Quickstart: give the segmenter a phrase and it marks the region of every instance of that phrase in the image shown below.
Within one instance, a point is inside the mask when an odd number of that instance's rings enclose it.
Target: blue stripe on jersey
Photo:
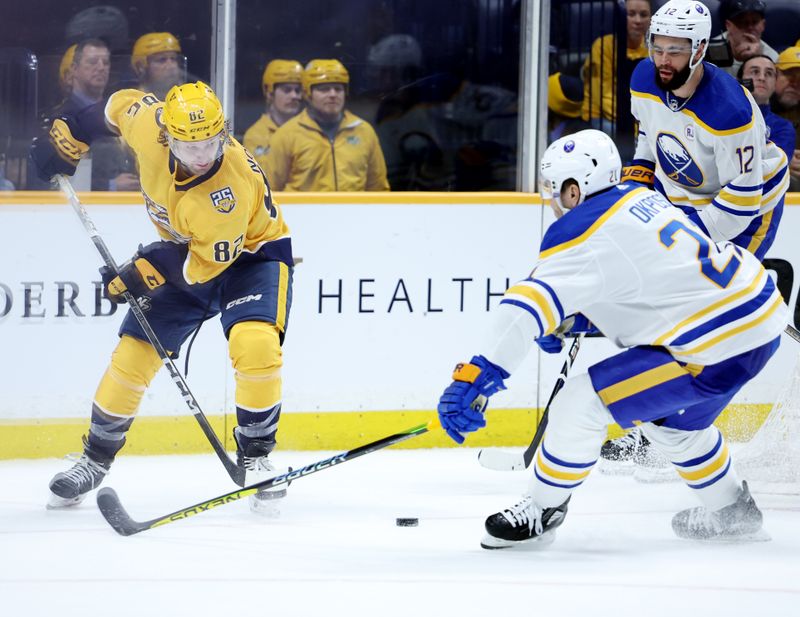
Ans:
[[[544,288],[548,292],[551,297],[559,315],[559,323],[564,321],[565,316],[564,311],[562,306],[554,290],[548,285],[542,281],[528,278],[528,279]]]
[[[680,113],[684,110],[692,113],[704,124],[716,131],[725,131],[744,127],[753,120],[753,109],[740,84],[730,75],[707,62],[703,62],[704,75],[694,94],[683,109],[673,113]],[[655,83],[655,65],[648,57],[637,64],[632,74],[630,89],[633,95],[637,92],[658,97],[666,107],[665,94]]]
[[[545,450],[544,444],[542,444],[541,450],[546,459],[558,465],[566,467],[580,469],[591,468],[596,464],[596,460],[589,463],[573,463],[565,461],[553,456]]]
[[[562,484],[551,481],[541,476],[534,465],[534,473],[536,478],[543,483],[553,487],[567,489],[572,489],[577,487],[581,485],[583,481],[578,482],[574,484]]]
[[[640,185],[631,183],[619,185],[592,195],[591,199],[586,201],[578,207],[574,208],[550,225],[544,236],[540,248],[540,252],[547,250],[575,239],[585,232],[604,214],[611,208],[625,195],[632,190],[640,189]]]
[[[545,335],[546,329],[543,325],[538,313],[534,308],[529,305],[519,301],[513,299],[507,298],[503,298],[499,304],[508,304],[523,309],[534,317],[537,323],[540,330],[541,335]]]
[[[758,213],[758,205],[753,206],[751,210],[740,210],[729,208],[721,204],[715,199],[710,203],[715,207],[730,214],[737,216],[747,217],[751,217]]]
[[[752,192],[761,191],[765,185],[761,184],[753,186],[739,186],[732,183],[728,183],[725,187],[733,190],[747,192]]]
[[[788,170],[788,166],[784,165],[778,172],[763,185],[763,194],[766,195],[774,188],[783,181],[786,174]]]
[[[722,446],[723,442],[722,434],[719,432],[717,442],[710,452],[706,454],[684,462],[673,462],[674,465],[682,467],[690,467],[698,465],[712,458],[719,450]]]
[[[728,458],[728,462],[724,469],[719,474],[708,481],[700,484],[687,484],[690,488],[695,489],[700,489],[705,488],[715,483],[727,474],[730,468],[732,460],[729,456]]]
[[[703,323],[679,336],[675,339],[667,343],[668,346],[682,346],[692,342],[711,332],[716,329],[726,325],[748,315],[751,315],[769,301],[773,294],[775,286],[770,277],[766,277],[765,283],[758,295],[754,298],[727,311]]]

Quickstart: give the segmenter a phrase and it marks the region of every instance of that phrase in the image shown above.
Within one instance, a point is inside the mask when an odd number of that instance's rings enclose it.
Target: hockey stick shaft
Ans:
[[[429,430],[429,424],[426,423],[322,460],[304,467],[213,498],[148,521],[140,522],[134,521],[127,513],[114,490],[110,488],[104,488],[99,491],[97,497],[98,506],[107,522],[121,535],[127,536],[177,521],[241,499],[254,494],[260,490],[280,486],[324,470],[422,434]]]
[[[144,332],[149,342],[153,346],[180,392],[183,399],[197,421],[232,480],[239,486],[243,486],[246,472],[231,460],[191,391],[186,381],[175,365],[158,338],[146,317],[139,303],[129,291],[125,291],[123,295],[136,319]],[[115,272],[119,271],[117,264],[82,204],[68,179],[62,175],[56,176],[60,188],[64,192],[106,265]]]
[[[582,332],[574,339],[555,385],[544,410],[540,421],[531,442],[524,452],[523,457],[525,468],[529,467],[541,441],[548,423],[550,406],[558,393],[563,387],[568,377],[569,372],[574,362],[580,347],[581,342],[583,338]]]
[[[574,339],[555,385],[545,408],[541,419],[531,442],[524,452],[520,453],[500,450],[481,450],[478,455],[479,462],[486,468],[504,471],[516,471],[528,468],[540,443],[547,425],[549,414],[549,408],[555,397],[564,385],[579,350],[583,336],[582,332]]]
[[[790,324],[787,324],[784,331],[787,334],[797,342],[800,343],[800,331]]]

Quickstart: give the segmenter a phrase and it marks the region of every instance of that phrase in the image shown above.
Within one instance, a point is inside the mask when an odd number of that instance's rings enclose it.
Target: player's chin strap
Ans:
[[[229,458],[224,447],[217,436],[184,379],[150,325],[138,301],[127,289],[122,293],[137,321],[169,372],[171,378],[178,388],[185,402],[194,416],[232,480],[239,486],[244,486],[245,471]],[[82,204],[70,182],[65,176],[59,174],[54,177],[65,194],[107,267],[118,273],[118,266]]]

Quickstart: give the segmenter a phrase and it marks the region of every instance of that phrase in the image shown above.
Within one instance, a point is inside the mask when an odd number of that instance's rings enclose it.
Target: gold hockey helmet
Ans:
[[[195,141],[208,139],[222,132],[225,127],[225,120],[222,105],[211,88],[202,81],[173,86],[166,95],[165,102],[161,119],[169,136],[182,141]]]
[[[148,56],[157,53],[168,51],[172,51],[178,53],[182,52],[178,39],[169,32],[151,32],[143,35],[136,40],[133,47],[131,59],[131,67],[138,73],[142,71],[146,65]]]
[[[302,80],[304,95],[310,99],[312,86],[327,83],[340,83],[346,86],[349,84],[349,74],[347,70],[340,61],[333,59],[314,59],[309,62],[304,69]]]
[[[299,61],[293,60],[275,59],[268,63],[263,73],[262,80],[262,84],[265,94],[272,92],[277,84],[284,83],[295,83],[302,84],[303,68]]]

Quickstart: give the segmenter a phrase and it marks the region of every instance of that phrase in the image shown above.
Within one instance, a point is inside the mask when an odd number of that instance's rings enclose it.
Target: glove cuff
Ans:
[[[472,383],[481,394],[488,397],[506,388],[503,380],[511,375],[501,367],[492,363],[483,356],[479,355],[473,357],[469,363],[459,363],[455,368],[453,374],[453,380],[461,382]]]

